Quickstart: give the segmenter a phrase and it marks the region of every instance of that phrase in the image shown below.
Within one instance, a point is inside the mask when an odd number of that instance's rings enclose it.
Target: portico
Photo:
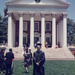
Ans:
[[[25,41],[27,44],[29,40],[29,45],[31,49],[34,48],[35,40],[38,39],[37,41],[40,41],[42,45],[42,48],[45,48],[45,43],[46,41],[50,43],[48,44],[51,44],[51,48],[55,48],[58,43],[59,42],[60,42],[60,46],[63,47],[67,47],[67,9],[69,6],[70,5],[66,2],[54,0],[53,1],[52,0],[50,4],[46,3],[47,4],[43,4],[43,0],[42,3],[38,3],[34,2],[31,4],[27,3],[29,4],[23,4],[22,2],[26,2],[24,0],[21,2],[20,2],[20,0],[18,4],[16,0],[13,1],[13,0],[10,1],[5,4],[8,6],[8,47],[15,47],[16,40],[18,42],[19,46],[19,47],[23,47],[24,43],[24,39],[27,41]],[[32,1],[34,0],[30,0]],[[55,5],[54,3],[55,1]],[[25,24],[25,28],[24,26]]]

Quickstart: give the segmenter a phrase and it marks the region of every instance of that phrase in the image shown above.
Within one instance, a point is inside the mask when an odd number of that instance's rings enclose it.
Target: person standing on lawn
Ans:
[[[13,74],[13,70],[14,64],[14,59],[12,59],[11,71],[12,75]],[[11,52],[13,53],[12,50]]]
[[[32,53],[30,48],[29,50],[29,64],[30,68],[32,64]]]
[[[3,74],[3,62],[4,58],[3,57],[2,50],[0,48],[0,64],[1,74]]]
[[[45,55],[43,51],[41,51],[41,43],[39,41],[37,44],[37,51],[33,53],[33,75],[45,75],[44,67],[45,59]]]
[[[5,48],[3,48],[2,51],[2,55],[3,63],[2,61],[3,69],[4,71],[6,69],[5,60],[4,61],[5,57],[4,55],[5,51]]]
[[[12,53],[12,49],[9,49],[9,52],[6,53],[5,57],[6,69],[6,75],[11,75],[12,73],[11,72],[12,60],[13,58],[14,60],[14,54]]]
[[[28,69],[29,65],[29,55],[28,50],[26,50],[26,54],[24,54],[24,63],[23,61],[24,65],[25,69],[26,69],[26,73],[29,73]]]

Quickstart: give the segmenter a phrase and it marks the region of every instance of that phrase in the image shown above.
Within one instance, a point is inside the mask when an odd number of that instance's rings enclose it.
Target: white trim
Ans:
[[[39,31],[39,26],[39,22],[34,22],[34,31]],[[35,30],[35,23],[37,23],[38,25],[38,30]]]
[[[34,33],[34,37],[40,37],[40,33],[36,32]]]
[[[23,22],[23,31],[27,31],[27,22]],[[26,25],[26,29],[24,29],[24,25]]]
[[[51,22],[45,22],[45,31],[51,31]],[[50,25],[50,30],[46,30],[46,24],[49,23]]]

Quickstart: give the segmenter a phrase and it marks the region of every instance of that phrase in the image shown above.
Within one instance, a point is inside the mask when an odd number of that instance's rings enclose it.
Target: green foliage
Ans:
[[[75,44],[75,24],[73,20],[68,18],[67,21],[67,32],[68,32],[67,36],[68,40],[68,44]]]
[[[3,22],[3,18],[0,14],[0,43],[2,43],[2,42],[7,40],[7,24],[6,26]]]

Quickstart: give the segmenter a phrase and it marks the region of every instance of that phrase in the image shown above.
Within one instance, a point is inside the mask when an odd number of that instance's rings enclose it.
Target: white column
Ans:
[[[52,14],[52,18],[53,16],[52,21],[52,48],[55,48],[56,46],[56,15],[54,14]]]
[[[43,14],[41,14],[41,44],[42,44],[41,48],[45,48],[45,15]]]
[[[8,13],[8,47],[13,47],[12,36],[12,18],[11,13]]]
[[[13,23],[12,31],[13,29],[13,35],[12,33],[13,39],[13,47],[15,47],[15,24],[14,19],[12,25]]]
[[[63,47],[67,47],[67,14],[63,14]]]
[[[30,14],[30,48],[34,48],[34,14]]]
[[[23,14],[21,14],[23,13],[19,14],[19,47],[23,47]]]

